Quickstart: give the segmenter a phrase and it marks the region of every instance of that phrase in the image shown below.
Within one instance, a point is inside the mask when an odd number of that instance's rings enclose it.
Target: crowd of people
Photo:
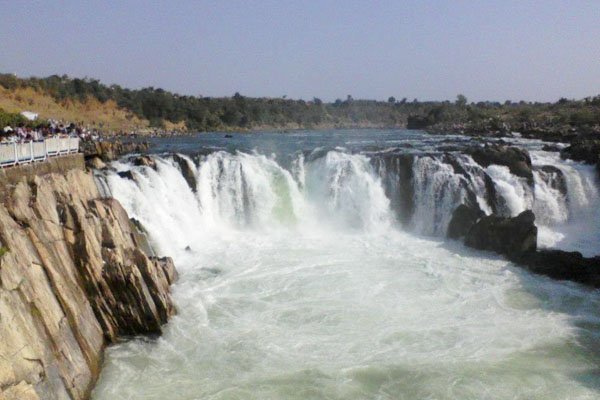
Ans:
[[[48,121],[48,123],[39,125],[36,127],[27,126],[21,122],[16,127],[6,126],[0,131],[0,142],[5,143],[23,143],[31,141],[39,141],[49,137],[72,136],[77,136],[83,140],[98,140],[98,133],[81,127],[73,123],[66,124],[59,121]]]

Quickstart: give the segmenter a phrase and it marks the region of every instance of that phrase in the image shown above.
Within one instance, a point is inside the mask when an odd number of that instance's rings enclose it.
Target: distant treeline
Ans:
[[[328,104],[315,97],[310,101],[281,98],[250,98],[237,93],[231,97],[218,97],[186,96],[151,87],[133,90],[116,85],[107,86],[94,79],[83,79],[54,75],[44,78],[19,78],[10,74],[0,74],[0,85],[7,89],[30,88],[49,94],[59,101],[72,100],[84,101],[91,97],[103,102],[114,100],[117,105],[150,122],[151,126],[159,128],[164,126],[165,121],[176,123],[183,121],[189,130],[206,131],[225,129],[279,128],[292,127],[306,128],[325,127],[401,127],[474,131],[479,130],[556,129],[596,129],[600,124],[600,96],[576,100],[561,99],[554,103],[504,102],[489,102],[469,103],[466,97],[458,94],[456,101],[428,102],[391,97],[386,101],[364,100],[353,99],[351,95]]]

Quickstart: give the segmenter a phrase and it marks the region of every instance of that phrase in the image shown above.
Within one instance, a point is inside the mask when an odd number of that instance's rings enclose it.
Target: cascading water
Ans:
[[[413,166],[414,174],[413,178],[415,189],[414,199],[416,205],[412,220],[415,228],[419,233],[443,235],[451,218],[453,210],[467,198],[464,187],[464,177],[456,173],[451,165],[442,162],[432,157],[417,157]]]
[[[164,335],[153,341],[136,340],[111,347],[94,399],[404,399],[425,398],[452,399],[593,399],[599,394],[600,294],[527,273],[500,258],[468,250],[457,244],[412,235],[394,224],[395,206],[386,195],[386,185],[406,185],[397,170],[389,183],[372,156],[331,151],[307,160],[299,155],[287,171],[273,158],[257,154],[217,152],[199,158],[195,167],[196,193],[192,190],[173,159],[156,157],[157,169],[116,163],[117,171],[131,171],[133,180],[109,171],[105,179],[111,192],[146,229],[159,255],[173,256],[181,276],[173,290],[179,313],[166,327]],[[561,204],[551,179],[536,174],[534,190],[510,193],[501,186],[511,178],[503,169],[478,167],[469,157],[460,156],[453,166],[440,157],[419,156],[413,160],[409,193],[414,193],[412,224],[418,233],[442,234],[454,208],[463,201],[475,202],[488,214],[496,205],[490,194],[495,189],[511,213],[529,204],[559,216],[568,206],[567,221],[584,208],[581,193],[591,202],[590,192],[570,193],[577,184],[567,169],[579,176],[584,188],[586,180],[575,167],[553,160],[564,173],[568,194]],[[547,224],[560,225],[564,220],[552,216]],[[486,172],[495,182],[486,183]]]

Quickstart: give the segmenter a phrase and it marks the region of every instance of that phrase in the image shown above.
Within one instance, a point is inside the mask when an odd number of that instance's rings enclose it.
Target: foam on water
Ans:
[[[135,182],[110,173],[106,179],[111,191],[131,216],[143,222],[159,254],[173,256],[181,276],[173,291],[179,313],[165,328],[164,335],[156,340],[134,340],[111,347],[93,399],[420,399],[595,399],[600,393],[599,355],[600,295],[577,285],[553,281],[526,273],[500,258],[436,240],[417,237],[394,228],[380,179],[365,156],[333,151],[311,162],[297,161],[293,175],[272,160],[262,155],[215,153],[201,159],[197,171],[198,193],[193,193],[171,160],[157,158],[157,171],[145,167],[117,166],[133,170]],[[437,165],[434,174],[450,175],[443,165]],[[448,198],[454,198],[458,190],[449,186]]]

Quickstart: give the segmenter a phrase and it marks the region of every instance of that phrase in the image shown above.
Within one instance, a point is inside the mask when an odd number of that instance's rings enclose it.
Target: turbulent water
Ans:
[[[519,143],[530,148],[534,167],[533,187],[501,166],[480,167],[468,156],[430,152],[441,139],[400,132],[370,132],[308,133],[282,138],[271,135],[248,135],[232,144],[215,135],[183,143],[163,142],[163,150],[202,154],[183,158],[193,172],[195,191],[183,177],[180,165],[170,155],[156,156],[157,170],[121,162],[103,178],[111,194],[146,228],[158,254],[173,256],[181,276],[173,291],[179,314],[166,326],[164,336],[153,340],[138,339],[111,347],[93,399],[597,399],[600,395],[600,293],[579,286],[532,275],[497,256],[471,250],[443,238],[454,207],[463,202],[474,202],[485,212],[513,215],[530,208],[536,213],[541,245],[599,253],[598,195],[591,167],[563,161],[556,154],[541,151],[535,142]],[[417,153],[407,161],[398,149],[408,147]],[[116,171],[132,171],[133,179],[126,179]]]

